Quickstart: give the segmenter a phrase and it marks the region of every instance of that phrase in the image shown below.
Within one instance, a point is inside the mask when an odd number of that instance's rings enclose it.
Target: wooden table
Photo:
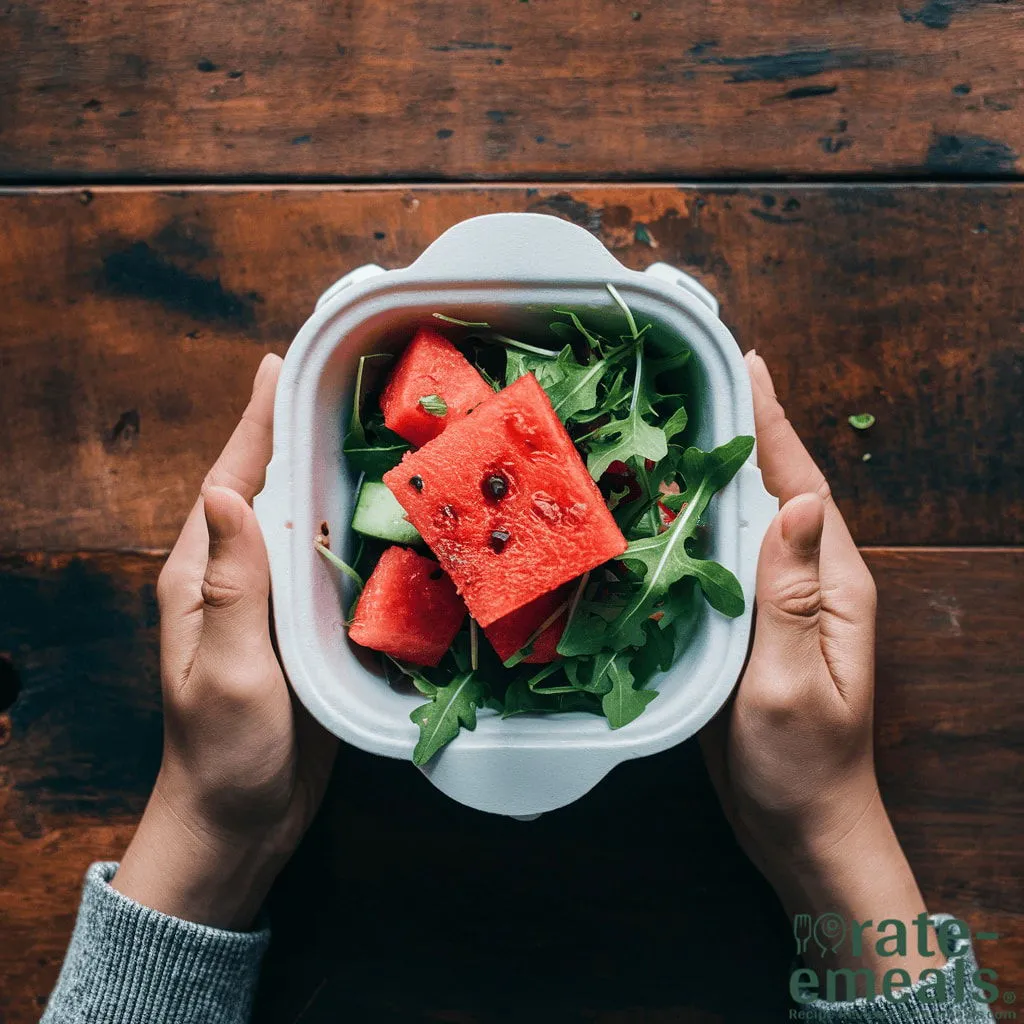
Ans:
[[[832,4],[819,0],[605,0],[450,3],[433,0],[282,2],[12,0],[0,19],[0,419],[0,1020],[34,1022],[57,973],[88,862],[120,855],[147,796],[160,757],[155,577],[207,467],[243,406],[252,371],[264,351],[283,352],[323,287],[356,264],[405,265],[447,226],[476,213],[514,209],[553,213],[589,228],[627,265],[674,262],[713,288],[740,343],[766,355],[795,424],[821,462],[879,583],[878,761],[885,797],[929,903],[1002,937],[979,950],[1005,989],[1024,988],[1022,605],[1024,598],[1024,184],[1024,1],[949,0]],[[653,1024],[784,1021],[791,931],[772,894],[734,846],[693,744],[620,768],[578,804],[528,825],[473,813],[442,798],[409,766],[344,749],[324,811],[272,897],[276,927],[256,1021]],[[879,420],[867,434],[851,431],[845,417],[869,409]]]

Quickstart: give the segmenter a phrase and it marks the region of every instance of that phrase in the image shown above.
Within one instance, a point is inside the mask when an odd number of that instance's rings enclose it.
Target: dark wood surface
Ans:
[[[343,749],[324,811],[273,896],[276,931],[261,992],[260,1022],[378,1021],[741,1022],[783,1020],[790,949],[789,926],[772,895],[737,849],[721,817],[695,746],[691,744],[620,768],[579,803],[529,825],[472,812],[440,796],[410,765]],[[0,726],[0,852],[5,920],[0,952],[0,1018],[21,1024],[55,979],[73,917],[81,874],[92,858],[116,858],[127,840],[157,768],[159,729],[155,581],[162,559],[156,554],[13,554],[0,559],[0,643],[20,681],[20,695]],[[929,903],[1005,937],[980,949],[985,964],[1000,972],[1002,988],[1024,985],[1024,903],[1020,882],[1020,828],[1024,805],[1024,674],[1017,628],[1024,591],[1024,553],[1001,550],[875,550],[867,551],[880,591],[877,756],[883,791]],[[54,617],[54,608],[74,608],[75,615]]]
[[[1024,990],[1024,639],[1024,182],[1024,0],[735,0],[514,0],[452,4],[431,0],[218,3],[213,0],[13,0],[0,8],[0,185],[0,296],[0,1023],[33,1024],[59,969],[86,864],[124,850],[160,759],[155,577],[205,471],[243,406],[251,373],[264,351],[284,351],[324,286],[362,262],[403,266],[450,224],[482,212],[533,209],[589,228],[627,265],[674,262],[713,289],[740,344],[766,355],[795,424],[826,471],[880,586],[877,758],[886,800],[929,903],[1003,936],[978,950],[1003,989]],[[276,936],[265,969],[256,1024],[372,1021],[376,1024],[758,1024],[786,1020],[790,930],[773,896],[736,849],[714,801],[696,749],[690,744],[618,769],[578,804],[529,825],[476,814],[440,797],[409,765],[343,749],[323,813],[271,897]],[[869,410],[878,420],[868,433],[853,432],[846,416]]]
[[[1024,539],[1024,279],[1021,274],[1024,186],[916,187],[845,186],[702,188],[593,186],[563,190],[548,187],[45,192],[0,196],[0,216],[8,242],[0,250],[0,303],[6,328],[1,335],[0,445],[11,473],[0,493],[0,550],[162,548],[171,544],[203,476],[246,401],[249,374],[265,350],[283,351],[322,290],[346,269],[369,261],[396,267],[410,262],[441,230],[470,215],[500,210],[534,210],[563,216],[591,228],[623,260],[639,268],[661,259],[692,271],[722,299],[724,317],[744,347],[758,347],[773,367],[795,423],[826,470],[861,544],[1020,544]],[[862,435],[847,425],[848,414],[873,411],[878,423]]]
[[[90,5],[74,0],[11,0],[0,12],[0,174],[9,180],[322,179],[687,178],[879,174],[982,177],[1019,175],[1024,144],[1024,87],[1020,76],[1024,5],[1020,0],[769,0],[695,3],[676,0],[515,0],[451,4],[445,0],[329,1],[314,3],[122,0]]]

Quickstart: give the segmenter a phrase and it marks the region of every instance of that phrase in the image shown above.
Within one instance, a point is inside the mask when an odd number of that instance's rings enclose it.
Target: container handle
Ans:
[[[430,782],[449,797],[469,807],[522,820],[532,820],[540,815],[572,803],[587,793],[622,759],[622,754],[608,748],[581,750],[575,743],[567,743],[564,748],[546,748],[541,750],[509,746],[484,750],[474,749],[471,736],[462,735],[459,742],[453,743],[421,770]]]
[[[540,277],[560,276],[573,280],[620,275],[624,268],[600,241],[583,228],[552,215],[528,213],[499,213],[472,218],[455,225],[434,241],[412,265],[417,279],[440,280],[470,280],[535,281]]]
[[[387,272],[385,269],[375,264],[367,264],[356,268],[347,273],[336,281],[321,294],[316,303],[314,310],[318,310],[342,291],[353,285]]]
[[[643,272],[657,279],[681,287],[699,300],[710,309],[716,317],[720,317],[720,305],[716,297],[702,284],[694,277],[662,261],[651,265]]]

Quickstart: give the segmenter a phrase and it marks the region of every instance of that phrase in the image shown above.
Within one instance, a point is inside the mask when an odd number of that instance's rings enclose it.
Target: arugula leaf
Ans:
[[[380,413],[371,416],[364,425],[362,413],[362,405],[364,398],[364,381],[367,363],[371,360],[379,358],[393,358],[390,353],[376,353],[361,357],[358,364],[352,410],[347,431],[342,444],[349,466],[357,473],[364,473],[370,479],[377,479],[400,462],[403,454],[410,448],[409,444],[385,427]]]
[[[726,615],[739,615],[743,608],[743,592],[733,574],[717,563],[696,559],[686,549],[685,541],[692,536],[712,496],[728,483],[746,460],[753,448],[754,438],[742,435],[709,453],[693,447],[684,452],[682,473],[688,488],[680,495],[667,496],[676,500],[682,511],[664,533],[631,542],[621,559],[628,564],[643,566],[644,572],[638,591],[612,624],[612,644],[616,649],[643,644],[642,628],[656,601],[666,593],[670,585],[687,575],[696,577],[711,605]]]
[[[364,588],[364,581],[354,569],[333,552],[317,537],[315,544],[318,551],[330,562],[354,583],[360,593]]]
[[[628,656],[617,655],[610,661],[607,671],[612,683],[612,689],[602,697],[602,708],[612,729],[618,729],[635,720],[658,695],[656,691],[634,689],[634,677],[628,666]]]
[[[419,398],[418,403],[427,413],[436,417],[443,417],[447,415],[448,409],[447,402],[439,395],[433,394]]]
[[[351,468],[358,473],[364,473],[369,480],[380,480],[385,473],[399,464],[403,456],[410,448],[409,444],[387,431],[385,437],[375,441],[355,439],[350,433],[344,440],[344,453]]]
[[[564,669],[563,663],[556,661],[544,666],[532,676],[528,678],[526,682],[529,689],[535,693],[553,695],[571,693],[576,692],[576,688],[568,683],[540,686],[544,681]]]
[[[599,652],[591,659],[568,659],[563,662],[567,677],[575,689],[600,695],[608,693],[612,688],[612,681],[608,673],[609,665],[615,656],[614,652]]]
[[[447,323],[468,328],[489,328],[490,324],[486,322],[472,322],[459,319],[440,313],[435,312],[431,315],[435,318]]]
[[[609,359],[601,359],[587,367],[578,363],[572,354],[571,348],[567,346],[559,354],[554,366],[560,374],[559,379],[544,387],[555,412],[564,423],[578,413],[593,409],[598,400],[598,385],[610,367]]]
[[[576,691],[569,693],[556,693],[548,694],[531,690],[526,679],[522,678],[514,681],[506,692],[502,718],[508,718],[518,714],[531,713],[561,713],[573,711],[580,711],[597,714],[601,714],[601,708],[594,696]]]
[[[637,457],[658,462],[666,456],[668,450],[665,431],[648,423],[643,418],[644,406],[648,404],[641,401],[643,377],[643,342],[639,338],[634,342],[635,354],[634,384],[629,410],[625,418],[612,420],[591,433],[587,463],[588,469],[594,479],[599,479],[613,461],[627,461],[631,458]],[[630,313],[628,321],[636,338],[636,326]],[[609,289],[621,304],[621,299],[610,284]]]
[[[581,657],[597,655],[604,649],[609,628],[608,613],[608,606],[603,603],[581,601],[572,620],[568,624],[557,646],[558,653],[565,657]]]
[[[506,352],[506,364],[505,383],[506,387],[528,373],[533,373],[543,388],[547,388],[561,379],[561,372],[557,367],[557,354],[551,353],[551,358],[545,358],[509,348]]]
[[[646,635],[646,642],[633,656],[630,666],[637,685],[643,686],[659,671],[666,671],[670,669],[675,656],[675,642],[674,631],[662,623],[648,619],[644,624],[644,631]]]
[[[571,310],[555,309],[554,312],[568,317],[579,334],[584,338],[591,349],[598,353],[602,353],[602,339],[597,335],[589,331],[582,323],[578,315]],[[552,328],[557,326],[561,327],[568,326],[563,324],[553,324]]]
[[[420,727],[420,737],[413,754],[413,763],[419,766],[426,764],[440,749],[457,736],[462,726],[472,731],[476,726],[476,711],[482,706],[487,695],[487,689],[484,684],[475,678],[471,671],[457,675],[447,686],[438,686],[431,701],[413,710],[409,718]]]
[[[432,697],[436,695],[437,686],[427,678],[425,674],[416,666],[401,661],[388,654],[384,653],[383,658],[392,664],[403,674],[408,677],[415,687],[421,694]]]
[[[662,428],[667,439],[671,441],[674,437],[685,429],[688,423],[688,415],[685,406],[681,405],[669,416]]]
[[[613,420],[593,433],[587,460],[587,467],[592,477],[597,481],[614,461],[626,462],[635,457],[658,462],[666,456],[668,451],[666,436],[664,431],[647,423],[635,407],[625,418]]]

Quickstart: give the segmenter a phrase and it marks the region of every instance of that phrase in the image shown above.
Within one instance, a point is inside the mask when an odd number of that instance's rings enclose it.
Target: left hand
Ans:
[[[332,768],[337,743],[294,701],[272,643],[269,614],[269,568],[263,538],[250,503],[262,486],[272,449],[273,406],[281,359],[271,354],[260,363],[248,409],[210,473],[157,583],[161,618],[161,672],[165,722],[164,751],[158,778],[142,819],[112,883],[115,888],[136,901],[173,916],[228,929],[244,929],[251,924],[274,878],[293,852],[319,806]]]

